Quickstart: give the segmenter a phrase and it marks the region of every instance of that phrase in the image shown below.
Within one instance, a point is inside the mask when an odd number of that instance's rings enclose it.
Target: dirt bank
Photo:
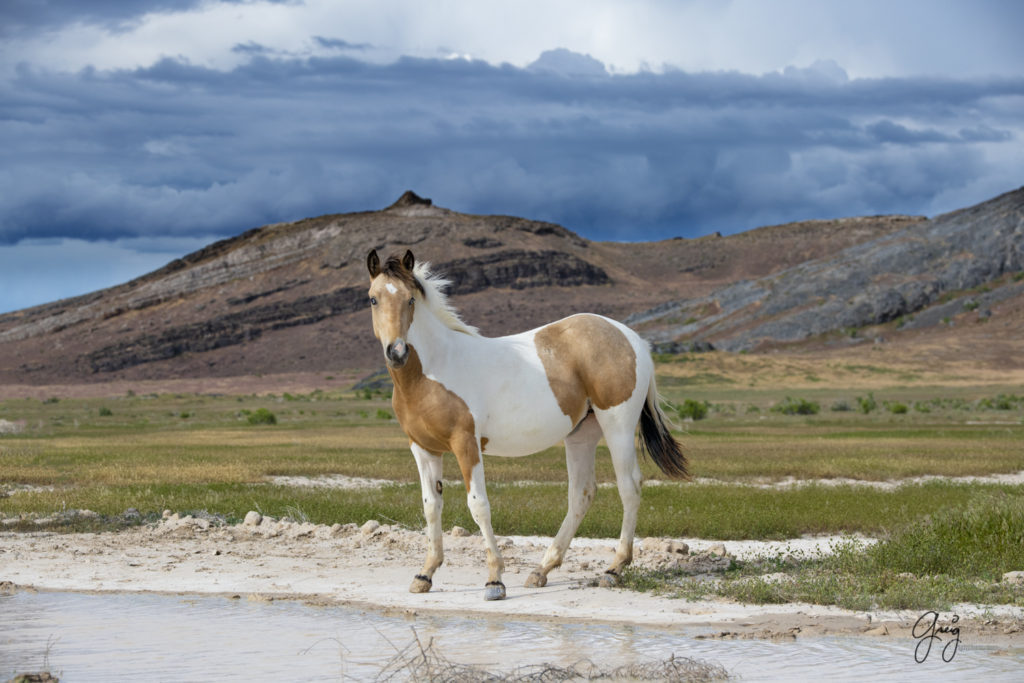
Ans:
[[[547,588],[525,588],[522,584],[543,553],[549,539],[524,537],[502,538],[509,598],[498,603],[482,600],[486,572],[480,536],[445,533],[445,563],[435,576],[434,589],[428,594],[410,594],[407,589],[423,558],[423,533],[389,526],[324,526],[267,520],[255,525],[217,526],[205,520],[172,516],[159,524],[106,533],[0,532],[0,585],[7,590],[46,590],[192,593],[217,594],[255,600],[300,599],[323,604],[351,604],[405,612],[444,612],[502,614],[523,618],[600,621],[666,627],[691,626],[707,627],[707,637],[789,638],[831,634],[864,634],[870,637],[909,638],[919,612],[877,612],[871,614],[803,604],[757,606],[723,601],[690,602],[618,589],[602,589],[590,585],[613,555],[613,539],[576,539],[563,567],[552,573]],[[1024,651],[1024,632],[1013,630],[1023,617],[1020,608],[981,609],[959,605],[961,640]],[[832,538],[807,538],[773,544],[764,542],[726,542],[728,552],[739,557],[797,549],[805,553],[824,552]],[[662,564],[675,549],[657,538],[637,542],[636,563],[648,566]],[[713,541],[689,540],[690,549],[714,562]]]

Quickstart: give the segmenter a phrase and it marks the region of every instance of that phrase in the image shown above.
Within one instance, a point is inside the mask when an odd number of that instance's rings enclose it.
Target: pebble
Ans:
[[[362,535],[367,536],[373,534],[376,530],[380,528],[380,523],[376,520],[371,519],[365,522],[360,529]]]
[[[711,555],[723,557],[727,555],[726,546],[722,543],[718,543],[709,547],[706,552]]]
[[[464,528],[456,525],[452,527],[451,532],[452,537],[463,537],[470,536],[471,532]]]
[[[865,630],[863,635],[878,636],[885,636],[890,635],[887,628],[884,624],[879,626]]]
[[[259,526],[263,519],[263,516],[259,512],[255,511],[249,511],[245,516],[243,523],[246,526]]]

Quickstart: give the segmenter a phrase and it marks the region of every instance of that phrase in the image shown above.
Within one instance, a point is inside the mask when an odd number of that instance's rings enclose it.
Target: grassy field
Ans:
[[[824,362],[722,354],[659,358],[660,387],[680,425],[678,433],[697,481],[645,487],[639,536],[787,539],[810,533],[859,533],[891,539],[934,519],[938,512],[958,518],[1002,500],[1005,524],[1024,526],[1016,506],[1024,505],[1024,486],[1004,484],[942,481],[910,482],[886,488],[818,483],[786,487],[763,487],[771,482],[844,478],[877,482],[926,475],[957,477],[1024,472],[1024,391],[1019,387],[968,383],[964,378],[879,364]],[[182,513],[202,512],[230,521],[240,520],[248,510],[328,524],[377,519],[422,528],[416,469],[384,393],[318,391],[303,395],[125,395],[103,399],[0,400],[0,426],[10,425],[0,437],[0,516],[23,519],[8,528],[35,529],[39,517],[54,517],[57,528],[116,527],[129,507],[139,511],[136,521],[156,520],[164,509]],[[485,458],[495,529],[500,534],[554,534],[565,512],[565,469],[560,446],[524,459]],[[768,586],[749,578],[761,565],[737,566],[722,590],[740,599],[770,601],[818,594],[823,602],[857,604],[880,589],[856,589],[856,600],[824,586],[837,567],[803,563],[800,581]],[[580,536],[616,537],[621,513],[609,459],[602,445],[598,455],[599,494],[580,531]],[[273,475],[315,476],[337,474],[387,480],[392,483],[371,489],[330,490],[268,484]],[[444,524],[473,528],[454,458],[447,456]],[[932,574],[988,581],[1000,570],[1024,569],[1024,556],[1010,552],[960,574],[939,571]],[[635,588],[657,583],[662,591],[709,591],[708,585],[650,574],[631,576]],[[876,581],[881,572],[863,551],[835,555]],[[101,514],[101,519],[62,524],[61,510],[88,509]],[[649,462],[642,462],[645,478],[664,479]]]

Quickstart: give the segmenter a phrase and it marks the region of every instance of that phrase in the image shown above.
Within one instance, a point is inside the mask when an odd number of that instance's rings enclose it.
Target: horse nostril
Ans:
[[[407,346],[403,340],[397,340],[387,346],[386,355],[389,360],[399,362],[405,359],[407,352]]]

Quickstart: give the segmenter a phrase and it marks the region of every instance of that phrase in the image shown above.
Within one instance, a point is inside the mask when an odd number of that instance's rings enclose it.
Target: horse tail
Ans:
[[[654,376],[652,372],[647,398],[643,406],[639,421],[641,441],[641,449],[647,453],[662,472],[670,477],[680,479],[690,479],[686,459],[679,444],[670,433],[668,420],[661,408]]]

